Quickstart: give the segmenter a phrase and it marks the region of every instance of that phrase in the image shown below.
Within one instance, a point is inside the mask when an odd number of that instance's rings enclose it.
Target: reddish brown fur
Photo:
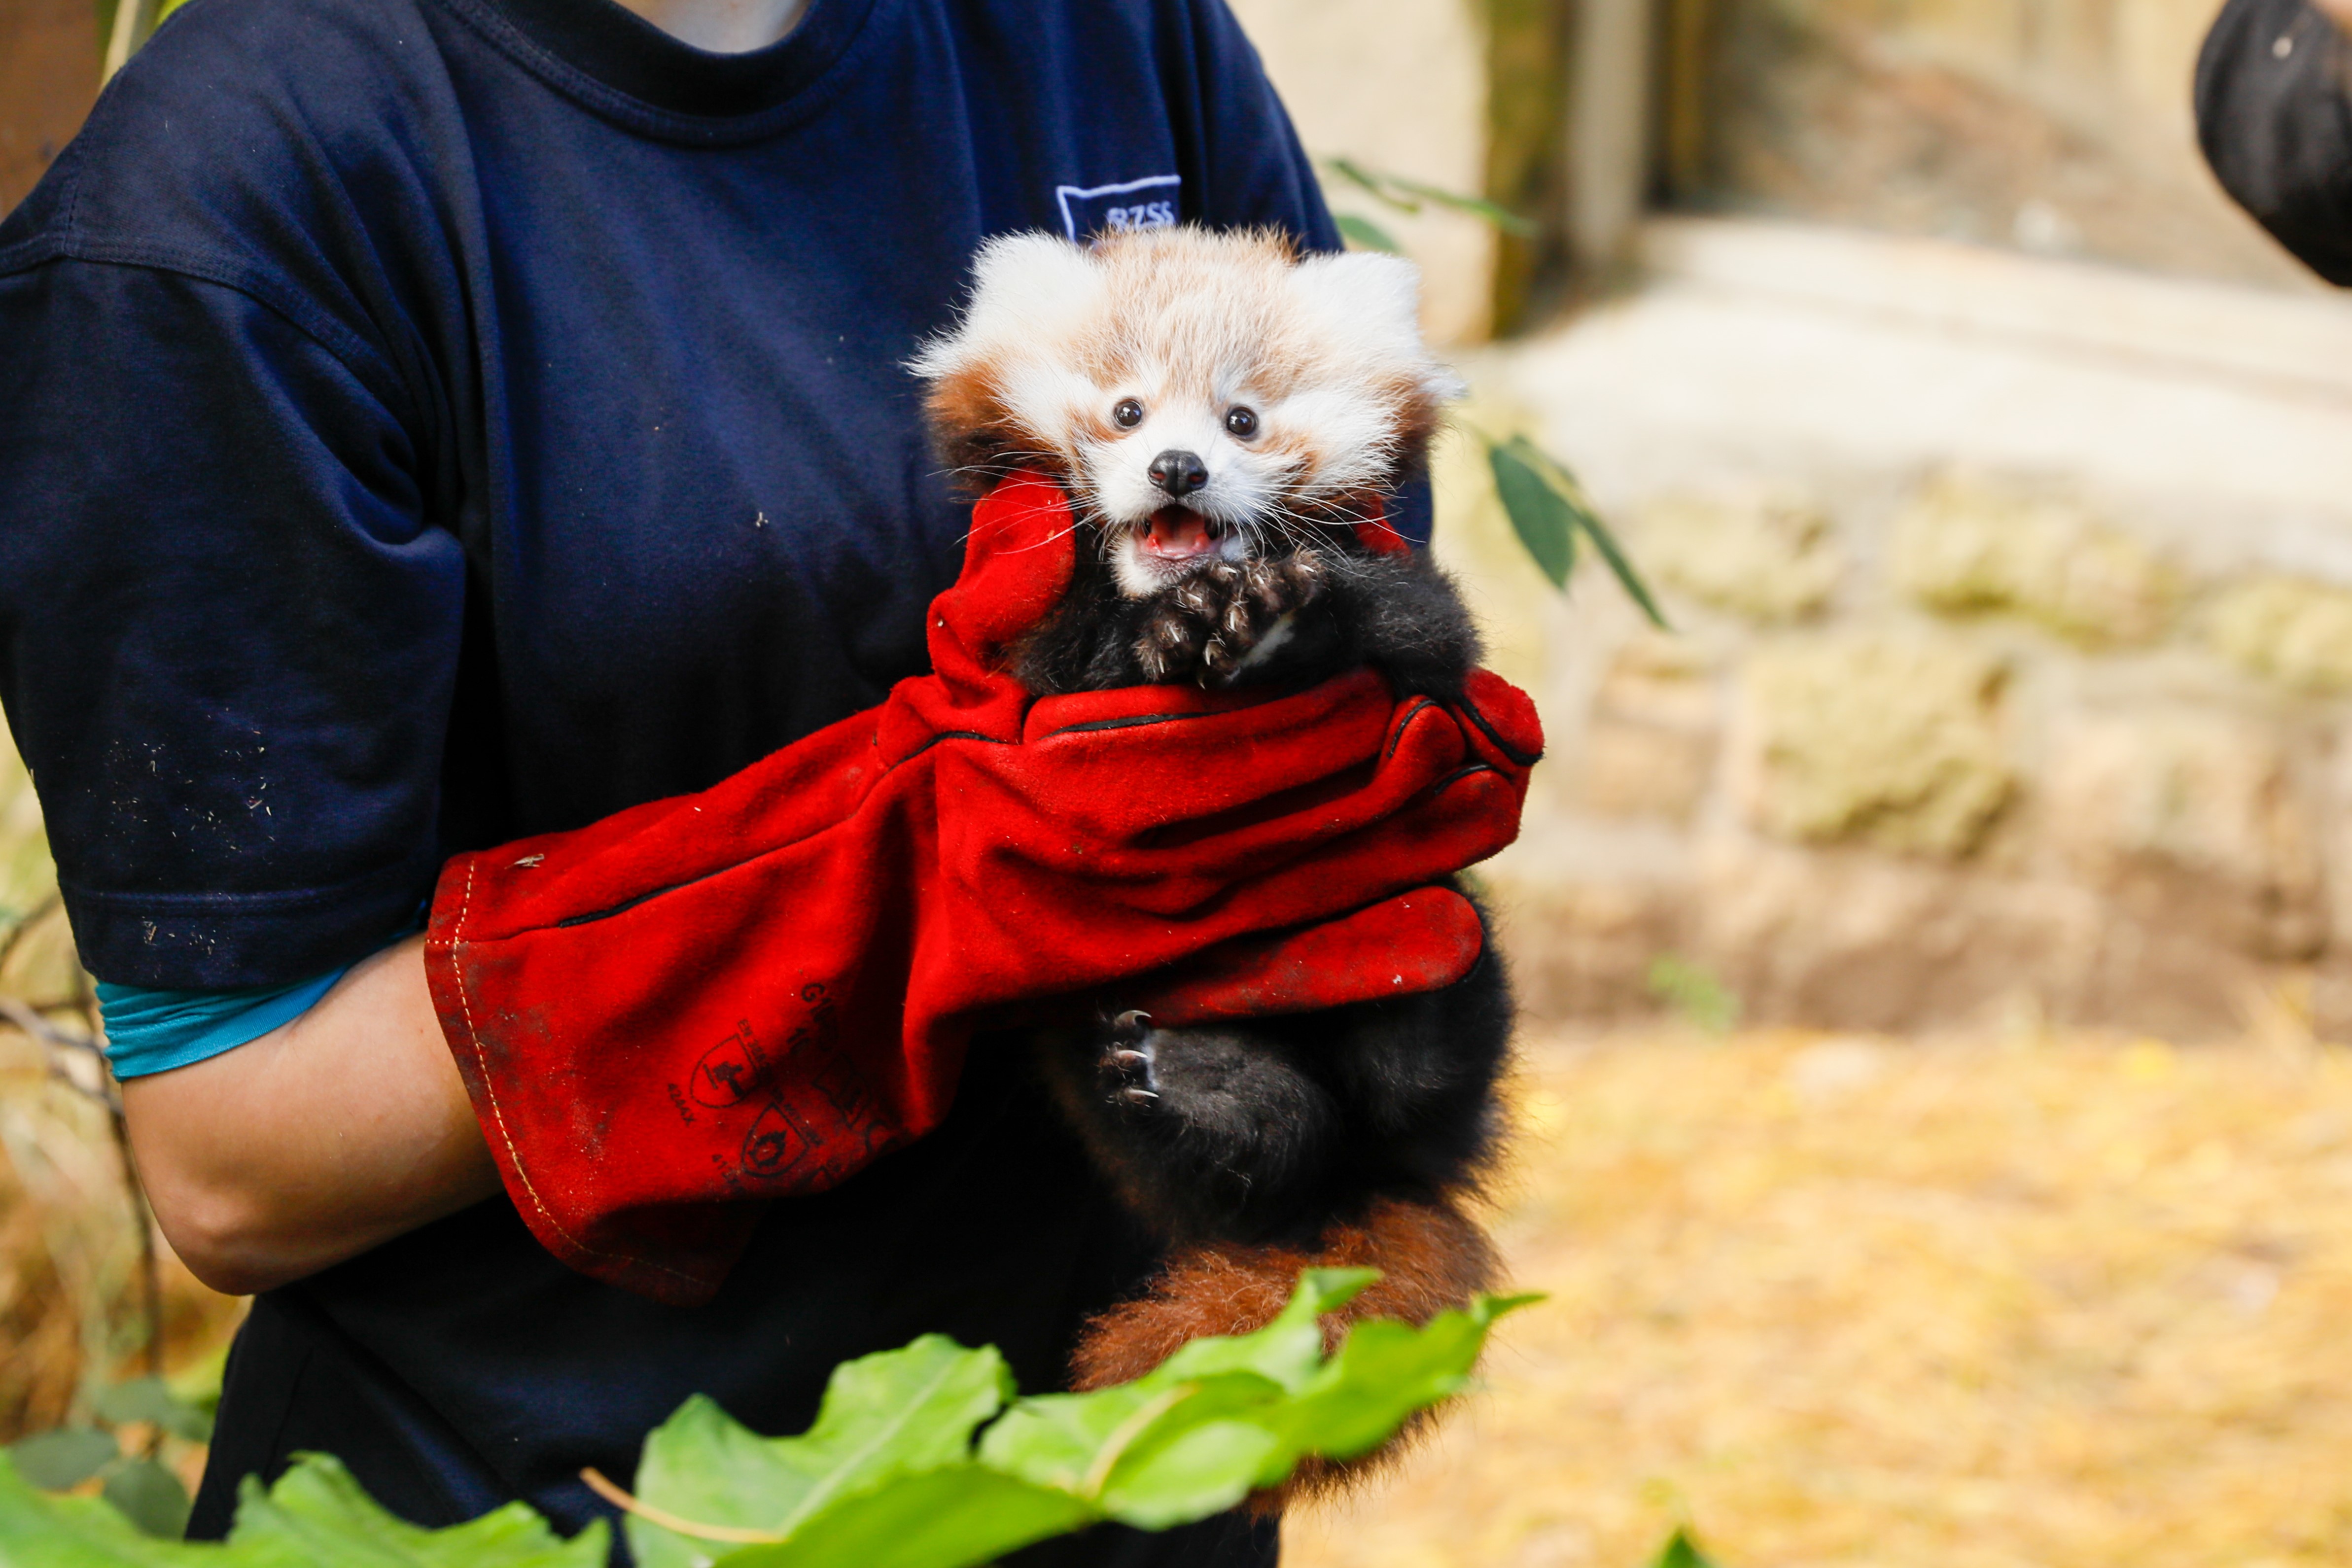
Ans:
[[[1475,1295],[1496,1287],[1500,1265],[1485,1230],[1451,1200],[1426,1205],[1383,1197],[1359,1221],[1328,1228],[1318,1250],[1214,1243],[1186,1249],[1168,1260],[1144,1295],[1109,1309],[1090,1322],[1073,1357],[1074,1387],[1084,1391],[1130,1381],[1152,1370],[1187,1342],[1197,1337],[1247,1333],[1267,1326],[1288,1301],[1304,1269],[1367,1267],[1381,1270],[1381,1279],[1323,1321],[1327,1348],[1335,1352],[1354,1322],[1377,1316],[1423,1324],[1444,1311],[1465,1308]],[[1311,1460],[1284,1487],[1260,1497],[1255,1506],[1276,1512],[1297,1497],[1335,1492],[1392,1459],[1427,1427],[1424,1416],[1371,1454],[1342,1463]]]

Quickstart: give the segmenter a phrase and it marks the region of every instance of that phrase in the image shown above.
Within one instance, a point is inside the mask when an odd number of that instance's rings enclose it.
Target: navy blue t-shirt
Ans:
[[[0,701],[37,780],[81,954],[100,978],[142,988],[223,988],[289,983],[366,954],[407,923],[446,855],[707,786],[923,670],[922,605],[954,576],[967,517],[925,450],[908,354],[950,317],[971,253],[990,234],[1189,222],[1281,226],[1321,248],[1339,243],[1294,133],[1222,0],[820,0],[782,45],[740,57],[694,51],[604,0],[193,0],[107,89],[84,131],[0,230]],[[263,1299],[235,1357],[200,1524],[218,1525],[224,1479],[302,1447],[335,1448],[395,1508],[438,1521],[521,1494],[569,1521],[592,1512],[578,1468],[625,1474],[645,1428],[698,1389],[767,1431],[804,1424],[831,1363],[932,1329],[1004,1344],[1028,1386],[1053,1381],[1076,1317],[1131,1278],[1143,1259],[1016,1068],[982,1051],[948,1127],[832,1194],[772,1207],[751,1255],[709,1307],[665,1309],[570,1274],[541,1253],[500,1199]]]

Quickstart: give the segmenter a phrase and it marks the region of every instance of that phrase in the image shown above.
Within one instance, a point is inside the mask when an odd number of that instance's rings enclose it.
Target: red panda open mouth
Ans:
[[[1149,556],[1170,561],[1188,560],[1213,552],[1226,531],[1224,524],[1178,506],[1167,506],[1151,514],[1144,529],[1139,531],[1142,550]]]

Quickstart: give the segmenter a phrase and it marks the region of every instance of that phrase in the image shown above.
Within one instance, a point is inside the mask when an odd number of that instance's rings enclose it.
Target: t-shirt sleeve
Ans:
[[[2199,136],[2206,157],[2224,188],[2283,245],[2331,282],[2352,287],[2352,41],[2305,0],[2229,0],[2209,33],[2196,71],[2196,104]]]
[[[436,874],[437,786],[463,620],[466,570],[456,536],[425,517],[417,436],[402,413],[398,379],[346,344],[335,350],[245,291],[164,267],[54,257],[0,277],[0,701],[35,779],[82,960],[103,981],[148,988],[205,990],[289,985],[362,957],[406,924]]]

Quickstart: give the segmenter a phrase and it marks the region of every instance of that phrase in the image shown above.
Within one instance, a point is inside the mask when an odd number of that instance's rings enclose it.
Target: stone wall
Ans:
[[[1550,1016],[1644,1009],[1661,956],[1696,962],[1739,996],[1749,1018],[1886,1029],[2000,1015],[2129,1025],[2185,1037],[2231,1028],[2259,998],[2284,996],[2345,1033],[2352,1025],[2352,311],[2316,300],[2264,368],[2199,356],[2249,354],[2298,302],[1889,241],[1718,225],[1678,270],[1673,225],[1652,247],[1663,276],[1650,292],[1475,368],[1491,398],[1472,419],[1532,429],[1580,468],[1660,591],[1675,631],[1653,631],[1591,564],[1563,600],[1525,563],[1467,444],[1450,448],[1442,479],[1441,545],[1496,632],[1497,664],[1537,692],[1552,740],[1522,843],[1493,866],[1530,1002]],[[1781,245],[1813,247],[1799,277],[1848,277],[1836,299],[1790,300],[1764,290]],[[1939,267],[1972,269],[1973,294],[1939,293]],[[2038,334],[2017,327],[2038,299],[2057,325]]]

